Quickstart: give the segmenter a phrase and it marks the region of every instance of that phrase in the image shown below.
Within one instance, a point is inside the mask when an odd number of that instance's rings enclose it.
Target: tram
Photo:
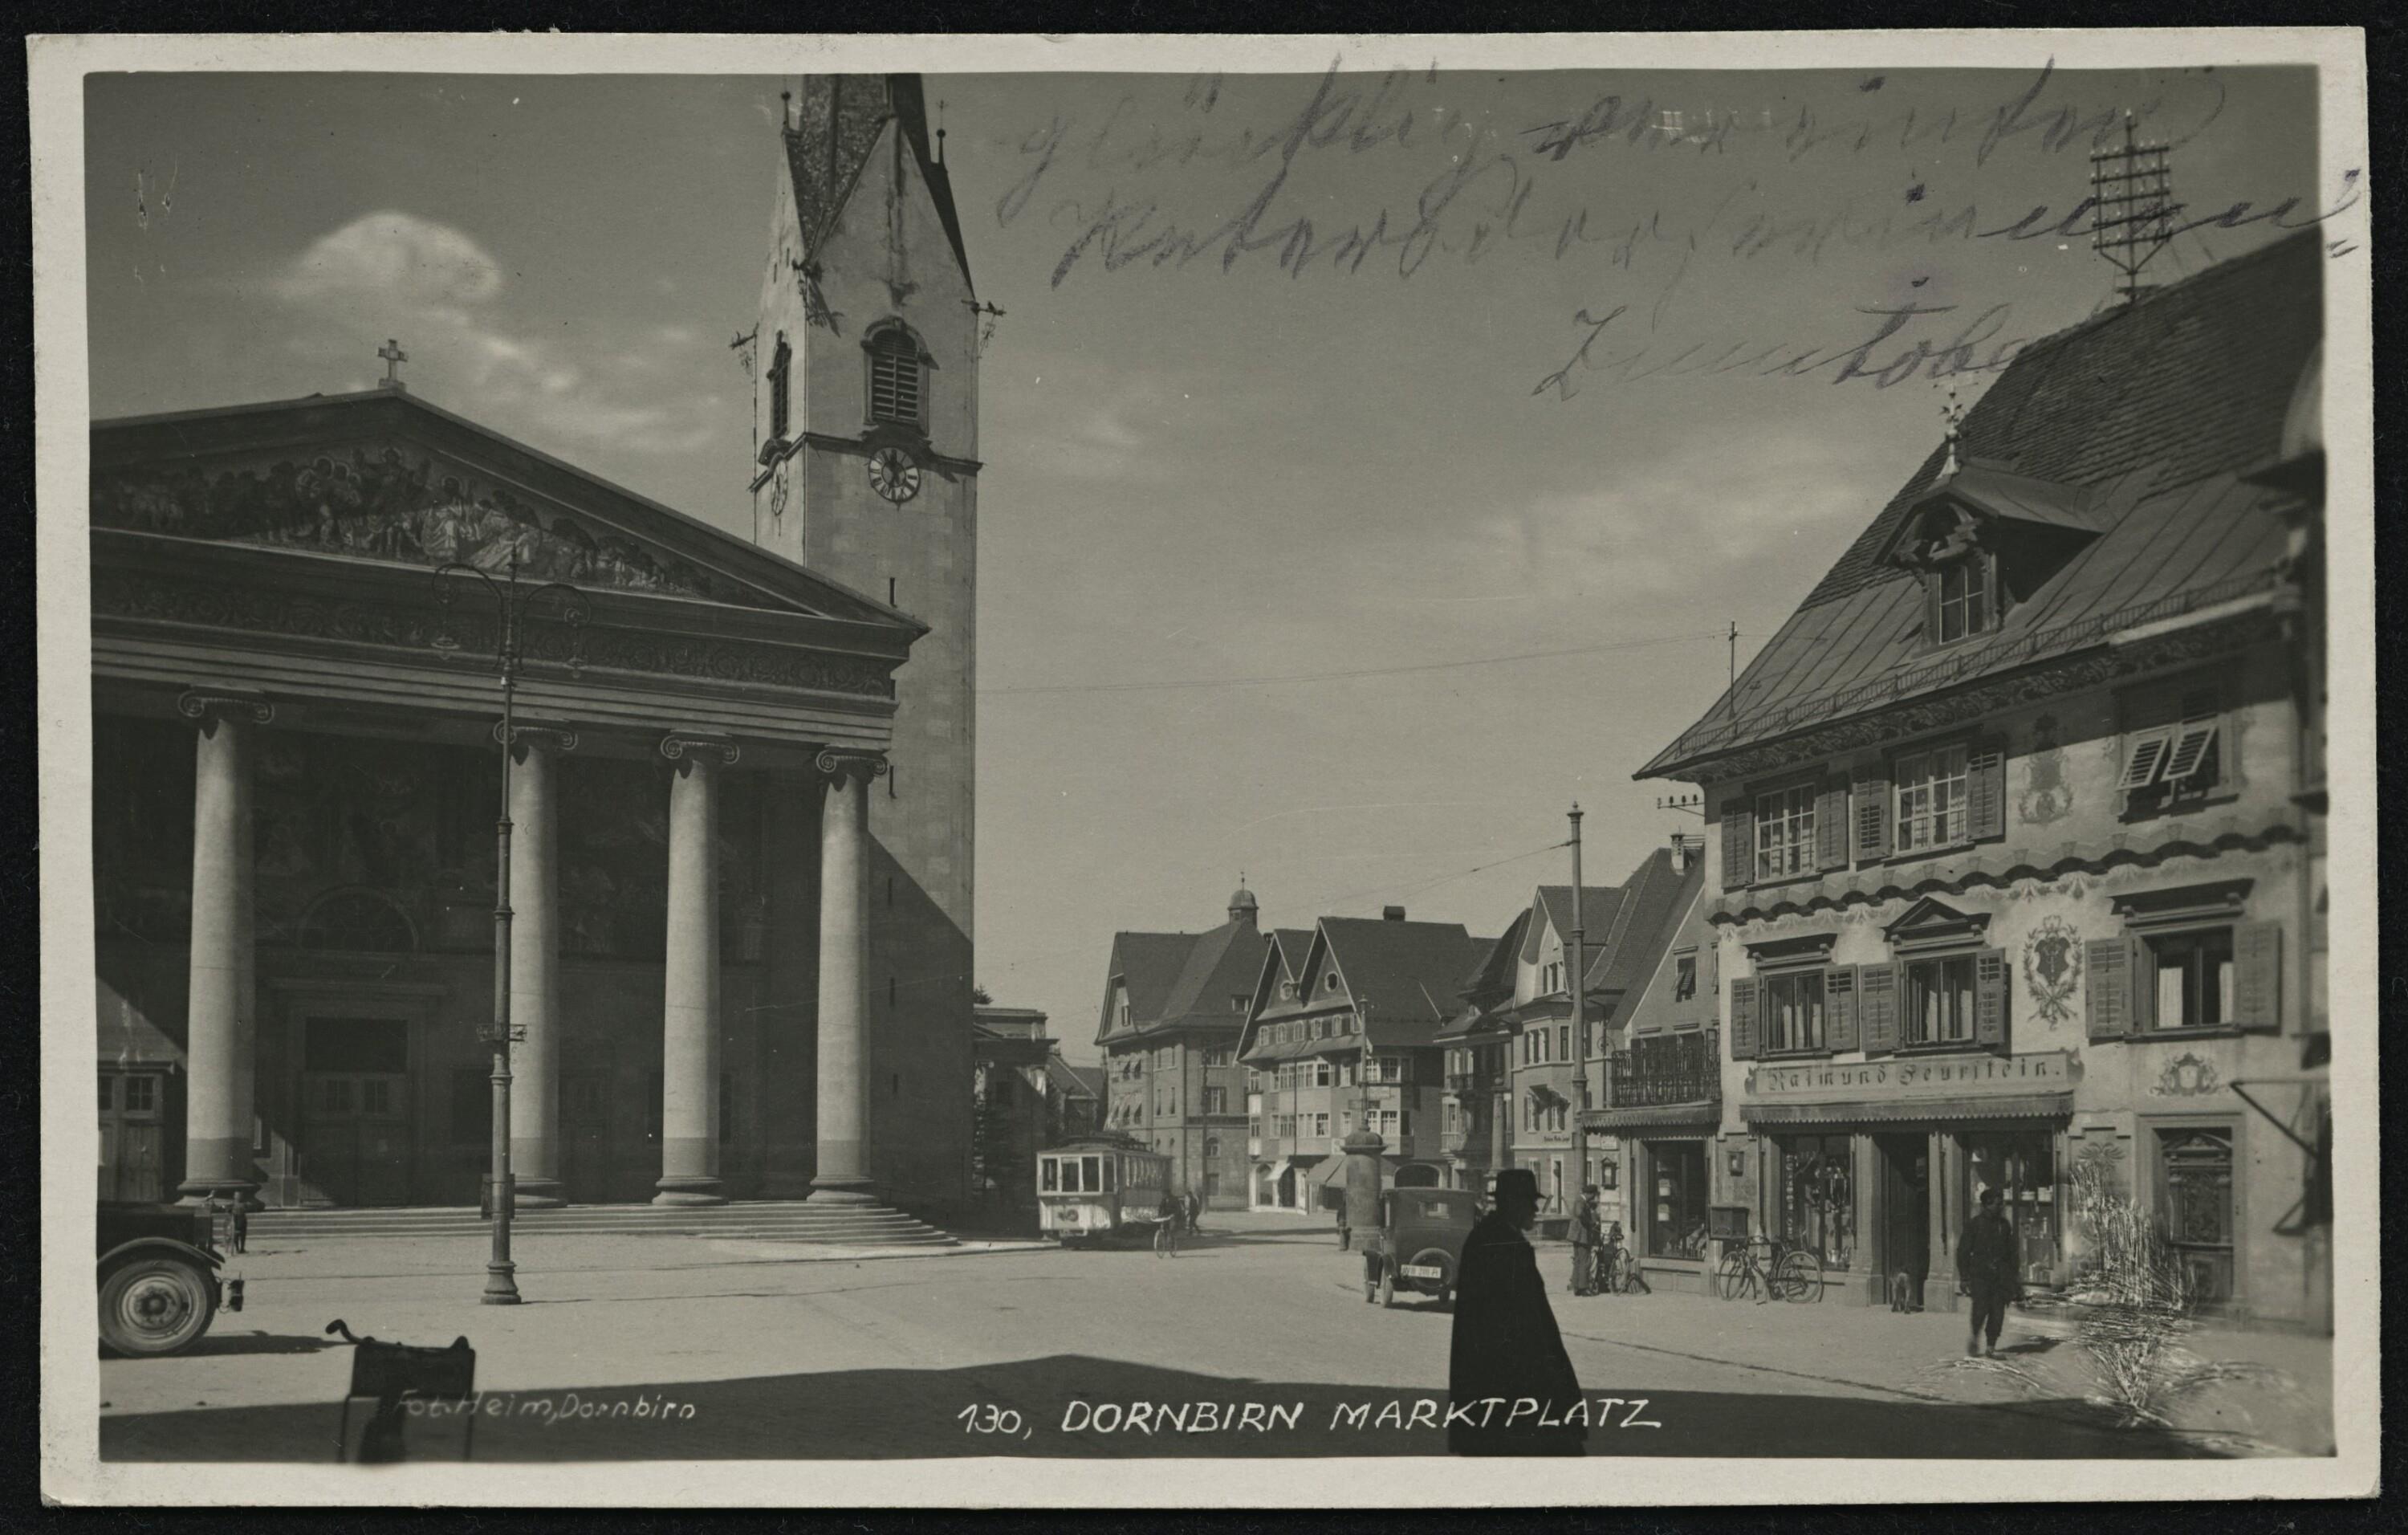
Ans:
[[[1037,1174],[1041,1232],[1058,1237],[1066,1246],[1082,1242],[1099,1246],[1118,1236],[1152,1235],[1155,1226],[1168,1214],[1170,1158],[1149,1150],[1131,1137],[1100,1135],[1077,1140],[1039,1154]]]

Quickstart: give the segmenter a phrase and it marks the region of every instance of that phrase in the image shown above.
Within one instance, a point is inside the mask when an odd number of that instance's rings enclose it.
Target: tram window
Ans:
[[[1114,1191],[1115,1170],[1115,1162],[1111,1159],[1105,1159],[1102,1166],[1103,1177],[1102,1191],[1108,1193]]]
[[[1040,1190],[1044,1192],[1056,1192],[1058,1181],[1058,1161],[1053,1158],[1041,1158],[1040,1163]]]
[[[1085,1190],[1091,1192],[1100,1191],[1102,1187],[1099,1169],[1099,1158],[1095,1156],[1082,1157],[1084,1174],[1083,1181]]]

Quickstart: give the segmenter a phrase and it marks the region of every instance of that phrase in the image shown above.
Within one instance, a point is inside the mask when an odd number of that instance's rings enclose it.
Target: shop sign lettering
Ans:
[[[1829,1098],[1860,1098],[1869,1094],[1898,1097],[1955,1097],[1990,1093],[2008,1095],[2071,1090],[2080,1072],[2072,1052],[2057,1051],[2006,1056],[1964,1054],[1840,1065],[1760,1066],[1749,1071],[1744,1088],[1749,1098],[1763,1101],[1813,1101]]]

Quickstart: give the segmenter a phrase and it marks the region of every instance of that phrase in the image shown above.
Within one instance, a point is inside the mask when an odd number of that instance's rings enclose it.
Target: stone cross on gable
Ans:
[[[383,347],[378,351],[377,356],[386,363],[387,370],[386,377],[381,381],[381,387],[406,391],[406,384],[398,378],[398,366],[407,359],[407,354],[399,346],[397,340],[389,338]]]

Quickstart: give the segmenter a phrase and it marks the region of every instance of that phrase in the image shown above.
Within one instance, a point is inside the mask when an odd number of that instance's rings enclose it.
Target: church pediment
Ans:
[[[395,390],[167,417],[94,423],[90,514],[93,525],[273,550],[301,550],[430,568],[456,561],[498,575],[515,560],[521,579],[688,597],[746,608],[844,619],[909,623],[891,610],[691,518],[608,483]]]

